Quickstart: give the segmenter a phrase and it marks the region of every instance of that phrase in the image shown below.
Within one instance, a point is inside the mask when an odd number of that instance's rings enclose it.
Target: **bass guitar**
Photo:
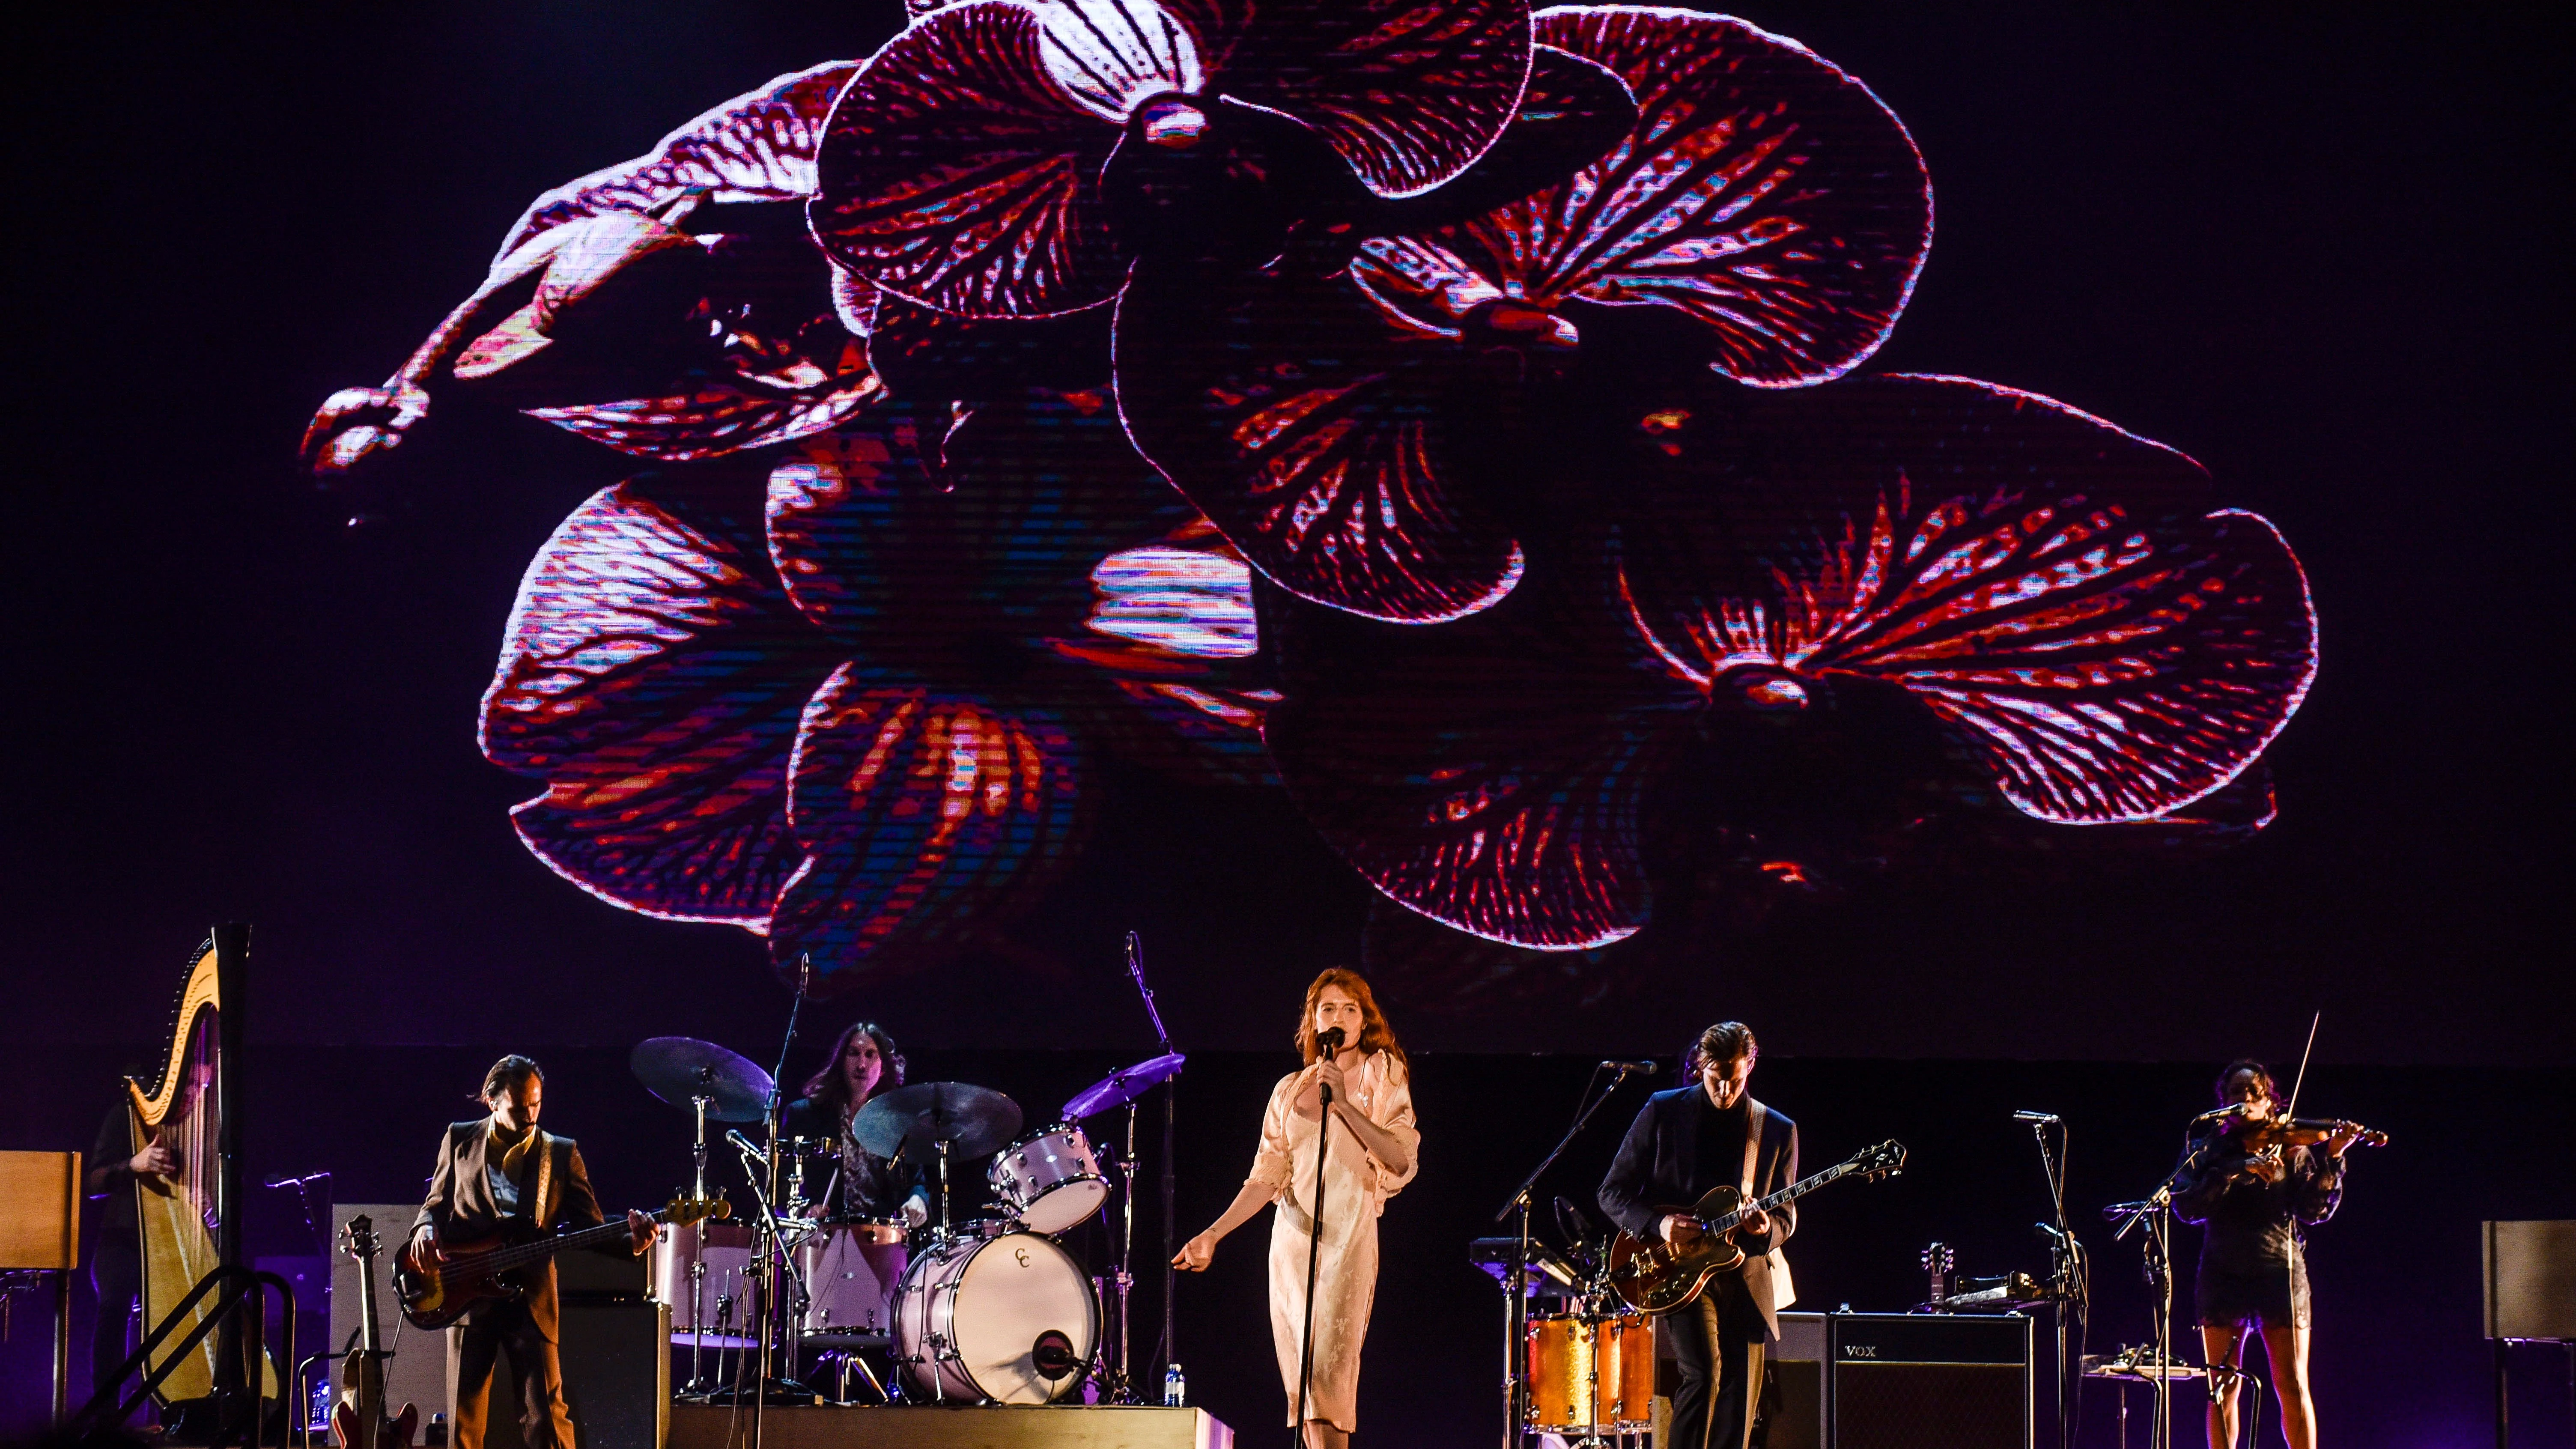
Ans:
[[[1714,1275],[1739,1268],[1746,1260],[1745,1250],[1730,1236],[1751,1210],[1771,1211],[1846,1175],[1875,1180],[1900,1173],[1907,1153],[1900,1143],[1889,1141],[1861,1151],[1840,1164],[1746,1204],[1735,1186],[1715,1187],[1687,1212],[1700,1226],[1703,1234],[1685,1243],[1648,1243],[1622,1230],[1611,1246],[1609,1280],[1613,1292],[1630,1308],[1652,1314],[1665,1314],[1694,1302]]]
[[[479,1303],[523,1297],[527,1289],[512,1276],[517,1270],[541,1264],[563,1251],[601,1247],[628,1237],[630,1230],[625,1218],[569,1233],[550,1236],[521,1219],[492,1235],[467,1242],[443,1244],[443,1260],[427,1263],[418,1259],[419,1238],[412,1238],[395,1257],[394,1282],[407,1321],[419,1329],[436,1330],[449,1326]],[[650,1217],[654,1222],[683,1226],[730,1215],[730,1205],[721,1194],[704,1200],[678,1196]]]
[[[387,1414],[383,1365],[386,1357],[379,1340],[375,1263],[380,1247],[369,1216],[352,1216],[344,1230],[343,1249],[360,1265],[360,1347],[344,1355],[339,1395],[330,1415],[333,1443],[340,1449],[409,1449],[419,1416],[416,1405],[405,1403],[398,1416]]]

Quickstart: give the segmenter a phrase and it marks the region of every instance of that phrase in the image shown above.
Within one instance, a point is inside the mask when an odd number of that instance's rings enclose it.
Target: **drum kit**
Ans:
[[[1471,1261],[1508,1286],[1515,1261],[1522,1273],[1521,1298],[1541,1306],[1519,1314],[1519,1350],[1514,1356],[1521,1427],[1526,1433],[1556,1435],[1576,1445],[1605,1445],[1611,1437],[1626,1438],[1650,1433],[1656,1351],[1652,1319],[1621,1304],[1609,1282],[1607,1254],[1585,1246],[1563,1254],[1519,1238],[1478,1239],[1471,1247]]]
[[[1044,1129],[1025,1134],[1022,1107],[1000,1091],[959,1082],[914,1083],[871,1096],[849,1122],[850,1143],[776,1132],[777,1084],[754,1063],[713,1043],[671,1036],[643,1041],[630,1058],[635,1075],[657,1098],[694,1113],[696,1192],[705,1195],[708,1123],[772,1122],[769,1147],[728,1130],[766,1210],[689,1228],[663,1228],[652,1255],[654,1295],[672,1309],[673,1343],[691,1349],[688,1396],[734,1398],[754,1356],[777,1369],[761,1402],[812,1402],[818,1396],[795,1380],[800,1359],[837,1361],[840,1402],[1055,1403],[1078,1397],[1087,1378],[1099,1385],[1101,1402],[1134,1402],[1128,1359],[1127,1302],[1132,1283],[1137,1103],[1180,1071],[1184,1058],[1171,1052],[1116,1072],[1078,1093]],[[913,1163],[935,1187],[936,1211],[916,1221],[843,1214],[837,1176],[849,1146],[877,1159]],[[1116,1196],[1115,1266],[1095,1280],[1065,1236],[1108,1212]],[[983,1160],[998,1215],[952,1220],[952,1179]],[[1083,1124],[1124,1106],[1124,1155],[1102,1159]],[[871,1397],[854,1402],[852,1376],[865,1380]],[[702,1375],[707,1350],[717,1352],[715,1377]],[[1118,1325],[1114,1349],[1103,1330],[1105,1315]]]

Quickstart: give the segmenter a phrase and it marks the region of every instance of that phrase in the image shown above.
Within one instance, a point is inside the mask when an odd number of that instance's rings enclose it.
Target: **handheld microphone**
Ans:
[[[1601,1069],[1611,1069],[1624,1073],[1652,1074],[1656,1069],[1656,1063],[1651,1060],[1623,1061],[1618,1060],[1606,1060],[1600,1063]]]
[[[1316,1044],[1321,1060],[1329,1061],[1343,1047],[1344,1033],[1341,1028],[1333,1027],[1316,1034]],[[1319,1081],[1319,1104],[1328,1107],[1333,1099],[1330,1085]]]
[[[2018,1110],[2013,1113],[2014,1120],[2038,1123],[2058,1123],[2062,1120],[2055,1114],[2024,1110]]]

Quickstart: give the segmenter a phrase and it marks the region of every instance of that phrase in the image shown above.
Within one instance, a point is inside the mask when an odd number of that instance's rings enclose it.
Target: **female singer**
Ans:
[[[2248,1326],[2260,1330],[2281,1409],[2282,1430],[2289,1449],[2314,1449],[2316,1438],[2309,1377],[2310,1301],[2301,1227],[2323,1224],[2339,1207],[2345,1149],[2362,1129],[2338,1130],[2317,1153],[2303,1146],[2251,1154],[2225,1133],[2229,1111],[2260,1122],[2283,1110],[2276,1084],[2263,1063],[2241,1059],[2226,1066],[2214,1086],[2221,1109],[2193,1122],[2176,1180],[2175,1208],[2184,1221],[2206,1226],[2195,1286],[2196,1308],[2213,1385],[2206,1416],[2209,1445],[2233,1445],[2237,1437],[2239,1380],[2236,1375]]]
[[[838,1200],[826,1209],[838,1218],[904,1218],[909,1226],[919,1226],[928,1216],[927,1189],[916,1164],[873,1156],[858,1143],[851,1128],[856,1115],[872,1096],[903,1084],[906,1062],[888,1033],[874,1022],[859,1021],[843,1031],[821,1067],[803,1085],[804,1096],[788,1107],[786,1129],[789,1136],[835,1139],[840,1144]]]
[[[1317,1144],[1325,1143],[1321,1240],[1314,1271],[1313,1360],[1302,1433],[1308,1449],[1344,1449],[1356,1424],[1356,1381],[1377,1278],[1376,1222],[1385,1202],[1417,1172],[1419,1136],[1410,1095],[1408,1063],[1364,979],[1346,968],[1324,970],[1309,986],[1295,1039],[1307,1066],[1279,1081],[1270,1097],[1252,1170],[1238,1196],[1214,1224],[1183,1247],[1173,1264],[1190,1272],[1207,1269],[1217,1242],[1273,1201],[1277,1203],[1268,1268],[1271,1328],[1294,1426],[1304,1363],[1310,1236],[1314,1233]],[[1345,1130],[1324,1137],[1319,1102],[1322,1087],[1331,1088],[1331,1119]],[[1343,1046],[1327,1058],[1318,1050],[1318,1036],[1339,1029]]]

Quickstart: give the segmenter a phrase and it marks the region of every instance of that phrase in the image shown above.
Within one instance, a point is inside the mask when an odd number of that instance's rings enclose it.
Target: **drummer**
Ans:
[[[851,1129],[854,1118],[871,1097],[904,1084],[905,1061],[890,1035],[875,1022],[859,1021],[843,1030],[821,1068],[802,1087],[805,1095],[788,1106],[785,1130],[790,1137],[831,1138],[840,1144],[838,1200],[827,1210],[838,1219],[901,1219],[908,1227],[918,1227],[930,1216],[929,1190],[919,1165],[866,1152]]]

